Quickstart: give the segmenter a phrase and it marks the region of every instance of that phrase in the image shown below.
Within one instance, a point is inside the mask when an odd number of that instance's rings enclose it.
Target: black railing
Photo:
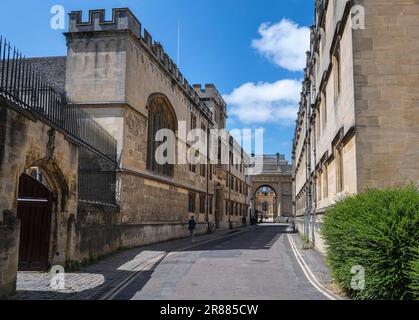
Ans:
[[[4,38],[0,37],[0,96],[12,103],[18,108],[37,115],[40,119],[72,139],[79,147],[78,184],[78,196],[80,200],[109,205],[115,205],[117,158],[117,141],[107,131],[98,124],[91,115],[69,100],[66,93],[54,87],[43,72],[39,70],[15,48],[10,45]]]
[[[108,132],[97,123],[91,115],[70,101],[65,93],[55,88],[48,80],[47,76],[40,70],[39,70],[14,47],[2,37],[0,37],[0,96],[12,102],[17,106],[27,111],[35,113],[61,131],[75,140],[82,145],[101,155],[116,164],[117,159],[117,142]]]
[[[78,188],[79,200],[101,204],[114,205],[116,202],[116,173],[117,165],[105,160],[102,157],[88,149],[83,147],[79,148]]]

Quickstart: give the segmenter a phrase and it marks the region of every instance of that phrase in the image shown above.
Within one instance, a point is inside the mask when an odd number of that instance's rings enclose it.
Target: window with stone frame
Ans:
[[[317,201],[321,201],[322,199],[322,172],[320,171],[317,176]]]
[[[203,164],[201,164],[200,167],[200,173],[201,177],[206,177],[206,175],[207,165]]]
[[[229,213],[229,202],[227,199],[225,202],[225,214],[228,215]]]
[[[267,212],[268,210],[268,206],[269,208],[268,202],[264,201],[266,202],[263,202],[262,207],[262,211]]]
[[[339,145],[336,149],[336,160],[335,158],[336,164],[336,184],[337,188],[336,189],[337,193],[343,192],[344,190],[344,174],[343,155],[343,147]]]
[[[222,141],[220,136],[218,139],[218,164],[221,165],[222,163]]]
[[[206,196],[205,194],[201,194],[200,197],[200,202],[199,206],[200,210],[199,210],[201,214],[205,213],[206,205]]]
[[[155,174],[168,177],[173,177],[174,173],[174,159],[171,159],[172,155],[167,154],[167,150],[162,156],[168,157],[169,161],[165,164],[161,164],[156,161],[156,152],[159,146],[163,143],[167,143],[167,141],[156,141],[155,137],[159,130],[168,129],[175,133],[176,126],[176,122],[173,109],[164,97],[157,96],[153,98],[149,104],[148,123],[147,160],[147,169]],[[172,146],[172,150],[175,150],[175,146]],[[172,141],[172,143],[176,143],[176,141]]]
[[[214,197],[211,195],[210,194],[208,201],[209,201],[208,205],[209,203],[209,214],[213,214],[213,203]]]
[[[189,170],[194,173],[196,173],[196,165],[195,163],[196,161],[193,156],[193,150],[190,149],[189,156]],[[195,155],[196,157],[196,153],[195,151]]]
[[[315,128],[315,135],[316,141],[319,141],[320,139],[320,128],[321,128],[320,124],[321,120],[320,117],[320,113],[319,109],[316,109]],[[312,136],[311,138],[313,138]],[[314,134],[313,135],[314,137]]]
[[[197,128],[197,120],[196,116],[192,113],[191,114],[191,130],[193,130]]]
[[[190,192],[189,195],[188,200],[189,198],[188,203],[188,209],[189,213],[195,213],[195,205],[196,197],[196,193],[192,192]]]
[[[334,90],[334,94],[335,100],[337,100],[340,94],[341,90],[341,64],[340,49],[338,45],[333,55],[333,72]]]
[[[328,178],[328,167],[326,163],[323,168],[323,198],[326,199],[329,197],[329,193]]]
[[[322,126],[322,130],[323,132],[326,128],[328,119],[327,114],[328,110],[327,101],[326,89],[324,89],[321,94],[321,111],[322,116],[321,118]]]

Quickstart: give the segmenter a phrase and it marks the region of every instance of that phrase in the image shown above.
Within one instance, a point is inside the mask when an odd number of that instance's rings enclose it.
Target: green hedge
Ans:
[[[326,243],[327,262],[336,281],[354,299],[419,299],[419,191],[415,186],[400,188],[392,188],[381,190],[373,190],[343,199],[332,208],[327,211],[322,232]],[[353,290],[351,284],[353,277],[351,271],[354,266],[362,266],[365,270],[365,288],[361,290]]]

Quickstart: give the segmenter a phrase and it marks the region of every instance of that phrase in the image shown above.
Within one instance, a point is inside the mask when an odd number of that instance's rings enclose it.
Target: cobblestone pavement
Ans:
[[[79,300],[100,299],[108,292],[111,291],[127,278],[138,272],[147,272],[165,253],[183,249],[191,245],[190,239],[181,239],[163,243],[126,250],[115,254],[95,264],[85,268],[79,272],[65,274],[63,287],[60,276],[51,273],[33,272],[18,272],[17,281],[17,293],[14,299],[47,300],[51,300],[60,299],[64,300],[73,299]],[[198,245],[201,243],[244,232],[254,229],[256,227],[248,227],[243,229],[218,231],[214,234],[196,237],[196,242],[192,245]]]

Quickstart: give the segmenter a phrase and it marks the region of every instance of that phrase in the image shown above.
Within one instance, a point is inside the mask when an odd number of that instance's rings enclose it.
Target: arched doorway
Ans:
[[[50,243],[51,227],[52,211],[54,199],[54,194],[43,182],[43,177],[40,171],[32,171],[30,175],[24,172],[19,179],[19,183],[17,209],[17,215],[21,223],[20,234],[19,257],[19,270],[28,271],[44,271],[48,269]]]
[[[278,205],[278,200],[277,193],[274,188],[273,188],[268,185],[261,185],[255,192],[253,198],[253,207],[255,211],[256,217],[258,222],[275,222],[277,219],[279,210]]]

